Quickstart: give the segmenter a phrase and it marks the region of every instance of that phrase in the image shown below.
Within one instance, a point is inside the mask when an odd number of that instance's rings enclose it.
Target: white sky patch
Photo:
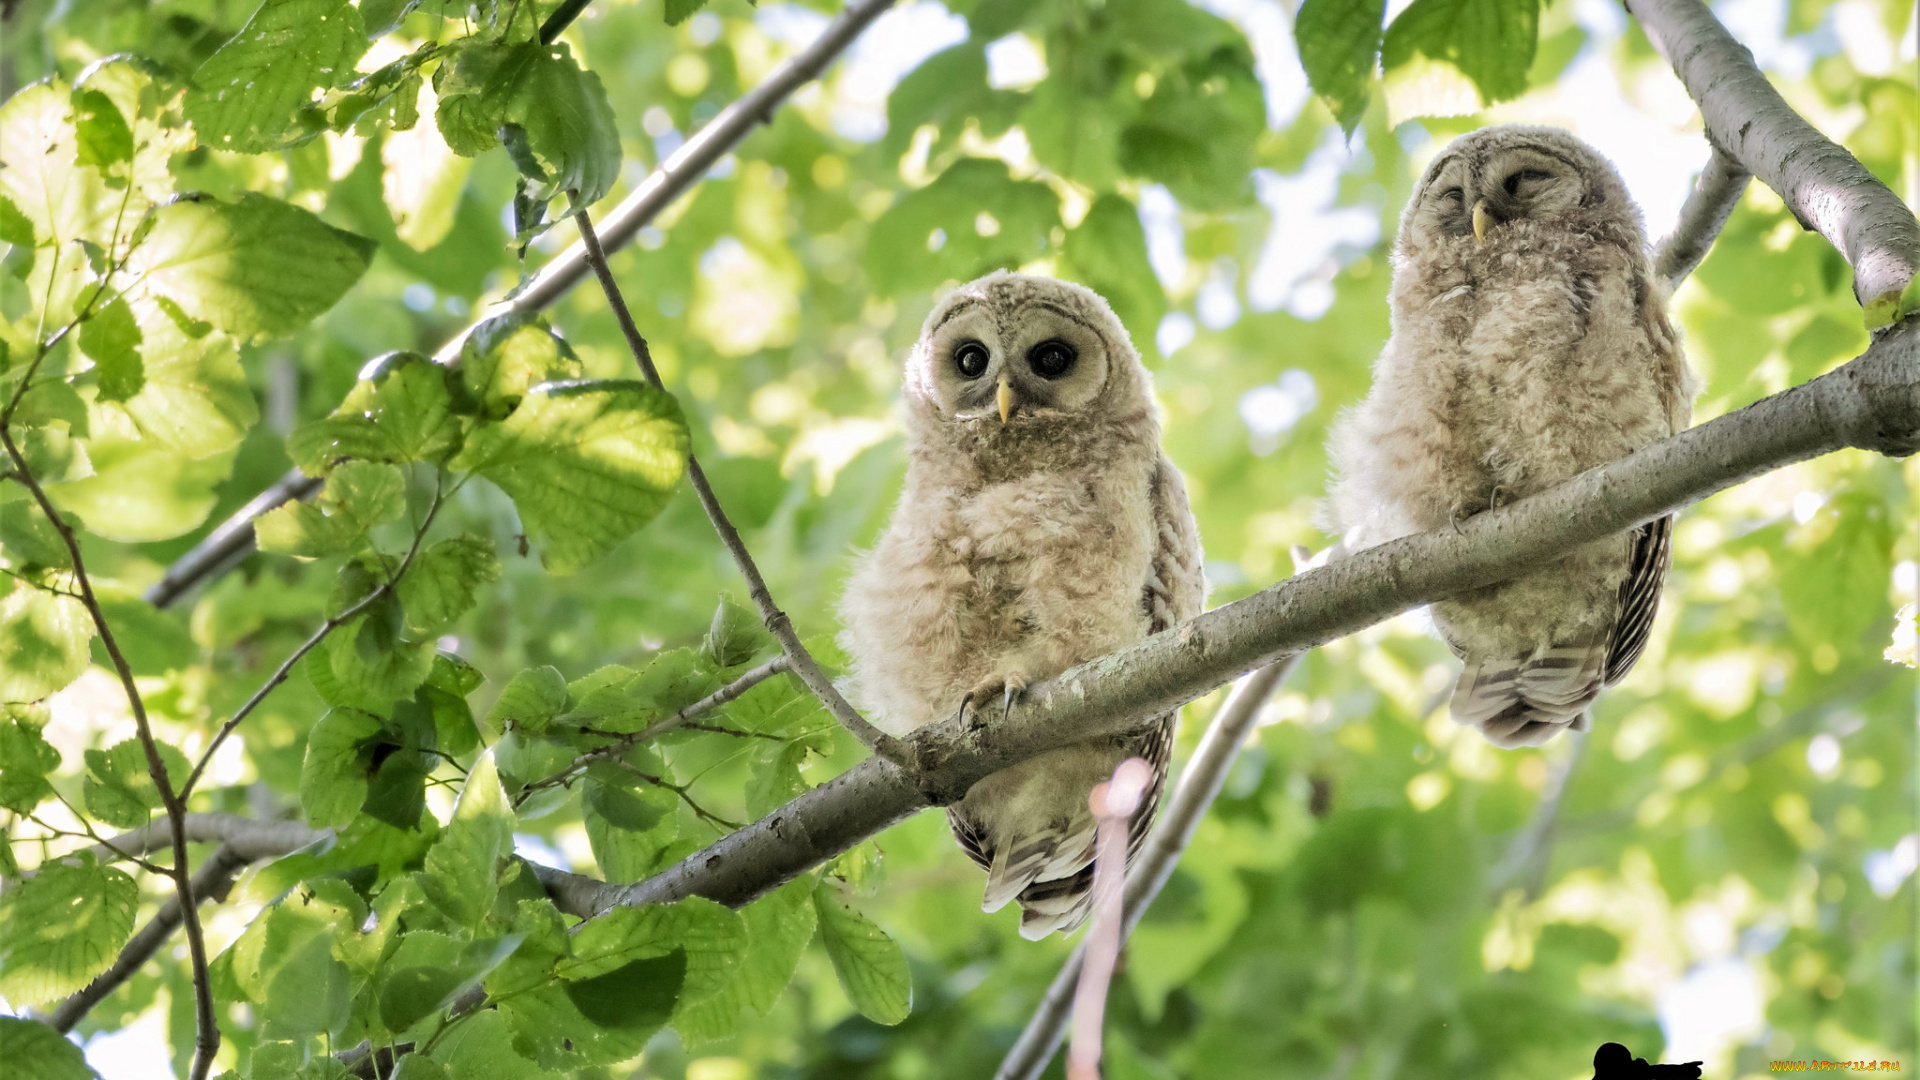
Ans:
[[[1040,45],[1031,36],[1015,31],[987,45],[984,51],[989,73],[989,85],[996,89],[1025,90],[1041,82],[1048,75],[1048,66]]]
[[[1843,754],[1839,740],[1831,733],[1822,733],[1810,740],[1806,752],[1806,759],[1810,770],[1823,779],[1830,779],[1838,773],[1842,762]]]
[[[1310,96],[1310,88],[1297,54],[1291,18],[1279,0],[1192,0],[1198,6],[1235,24],[1246,36],[1254,52],[1256,71],[1264,90],[1269,128],[1277,129],[1295,117]]]
[[[1241,311],[1236,292],[1237,270],[1234,260],[1222,257],[1214,262],[1207,280],[1196,296],[1195,308],[1201,324],[1213,331],[1225,330],[1238,320]]]
[[[147,1080],[156,1075],[156,1065],[170,1062],[171,1056],[166,1037],[166,1009],[155,1007],[143,1011],[132,1024],[115,1031],[97,1033],[82,1044],[87,1063],[105,1080]]]
[[[1683,978],[1665,987],[1658,996],[1656,1011],[1666,1046],[1662,1056],[1665,1061],[1715,1060],[1726,1054],[1733,1045],[1758,1037],[1765,1028],[1764,993],[1752,965],[1742,958],[1725,958],[1698,965]]]
[[[532,863],[550,868],[569,871],[573,868],[566,854],[539,836],[529,834],[513,833],[514,853]]]
[[[1170,357],[1192,342],[1197,334],[1193,317],[1185,312],[1173,311],[1164,316],[1156,330],[1155,343],[1158,350],[1164,357]]]
[[[1142,187],[1138,205],[1139,217],[1146,236],[1149,262],[1164,287],[1171,292],[1178,288],[1186,276],[1188,262],[1184,247],[1184,228],[1181,222],[1179,204],[1164,185],[1153,184]]]
[[[1790,39],[1785,32],[1788,13],[1787,0],[1721,0],[1712,6],[1714,13],[1739,42],[1751,50],[1758,65],[1794,79],[1804,78],[1816,57],[1831,49],[1818,49],[1808,39],[1818,37],[1819,33]]]
[[[1237,409],[1249,432],[1252,452],[1257,456],[1267,456],[1285,442],[1287,434],[1316,407],[1319,401],[1316,383],[1309,373],[1300,369],[1287,369],[1274,382],[1254,387],[1241,396]]]
[[[1863,74],[1884,77],[1893,73],[1896,62],[1896,45],[1882,19],[1880,8],[1867,0],[1843,0],[1829,9],[1828,18],[1843,50],[1854,68]]]
[[[1262,312],[1285,308],[1297,318],[1312,321],[1324,315],[1333,302],[1332,278],[1344,262],[1371,248],[1380,238],[1379,210],[1362,207],[1336,207],[1341,173],[1355,155],[1341,137],[1337,126],[1329,126],[1320,146],[1309,155],[1300,172],[1287,176],[1263,169],[1254,172],[1257,195],[1273,216],[1272,226],[1247,285],[1248,306]]]
[[[1908,833],[1892,849],[1872,851],[1865,857],[1863,871],[1875,895],[1885,898],[1893,895],[1900,887],[1920,866],[1920,833]]]
[[[967,20],[951,12],[937,0],[920,0],[881,15],[851,46],[833,81],[832,127],[842,137],[863,142],[875,141],[886,133],[886,99],[898,82],[927,58],[968,38]],[[800,49],[813,41],[828,24],[828,17],[787,3],[760,7],[755,16],[756,26],[772,37]]]

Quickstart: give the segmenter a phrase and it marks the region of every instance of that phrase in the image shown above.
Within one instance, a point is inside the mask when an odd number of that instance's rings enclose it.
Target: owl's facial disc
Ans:
[[[1555,218],[1582,201],[1586,194],[1586,183],[1577,165],[1549,147],[1521,146],[1496,152],[1477,161],[1470,151],[1438,161],[1424,184],[1420,201],[1411,222],[1419,246],[1472,236],[1476,247],[1484,247],[1503,225],[1521,219],[1543,221]]]
[[[1096,399],[1105,386],[1110,364],[1104,339],[1075,313],[1045,301],[1034,301],[1007,312],[983,306],[964,308],[939,326],[925,343],[924,378],[942,412],[963,421],[994,419],[996,428],[1082,408]]]

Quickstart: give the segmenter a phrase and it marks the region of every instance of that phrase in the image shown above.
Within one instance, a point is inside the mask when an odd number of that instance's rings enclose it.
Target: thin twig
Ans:
[[[1741,163],[1714,147],[1692,190],[1685,201],[1673,230],[1656,244],[1653,256],[1654,271],[1671,289],[1676,289],[1705,258],[1749,184],[1752,175]]]
[[[532,792],[564,783],[596,761],[616,759],[631,749],[678,727],[689,725],[691,720],[714,710],[736,699],[767,679],[790,669],[787,657],[776,657],[748,671],[726,686],[635,733],[619,737],[615,742],[583,753],[558,773],[527,785],[517,796],[516,805],[524,801]]]
[[[309,638],[292,653],[219,730],[199,758],[182,789],[182,800],[191,793],[217,750],[228,737],[266,698],[269,694],[289,677],[294,666],[313,649],[319,645],[338,627],[350,621],[396,589],[399,581],[412,565],[425,535],[443,504],[443,496],[438,491],[424,519],[415,531],[409,549],[393,574],[359,601],[339,614],[328,618]]]
[[[789,618],[776,604],[747,547],[721,507],[695,455],[689,452],[687,462],[689,479],[707,515],[748,584],[750,594],[768,630],[779,643],[794,672],[843,727],[875,753],[894,761],[902,761],[899,741],[871,726],[843,697],[798,638]],[[665,389],[650,356],[650,349],[637,327],[609,267],[604,252],[586,211],[574,215],[589,266],[594,270],[633,355],[645,378],[656,388]]]
[[[1539,894],[1550,859],[1560,814],[1573,773],[1581,761],[1590,736],[1589,732],[1574,732],[1568,736],[1566,749],[1552,766],[1538,802],[1528,822],[1514,838],[1505,854],[1489,875],[1490,891],[1497,897],[1513,884],[1519,884],[1530,900]]]
[[[770,123],[778,107],[799,88],[814,79],[869,25],[891,7],[895,0],[855,0],[806,48],[780,65],[764,80],[700,128],[605,217],[602,231],[608,250],[618,250],[689,189],[761,124]],[[294,470],[219,526],[208,539],[170,566],[161,583],[148,592],[149,601],[164,608],[235,566],[254,550],[253,519],[294,498],[307,498],[319,490],[320,481]],[[476,321],[447,341],[435,354],[434,360],[447,365],[457,359],[467,338],[482,324],[497,317],[543,311],[588,275],[584,247],[575,244],[550,261],[522,287],[484,311]]]
[[[1217,712],[1181,774],[1178,786],[1128,876],[1123,904],[1125,915],[1121,940],[1129,935],[1168,880],[1220,790],[1243,744],[1269,697],[1299,662],[1297,653],[1241,678]],[[1067,1029],[1086,955],[1084,941],[1062,966],[1021,1035],[996,1071],[996,1080],[1028,1080],[1039,1075],[1053,1057]]]
[[[183,922],[179,896],[172,896],[163,903],[151,921],[130,938],[110,967],[64,1001],[47,1018],[47,1023],[63,1034],[69,1032],[94,1007],[138,971]],[[201,902],[211,899],[217,902],[225,899],[236,874],[251,861],[224,845],[213,853],[194,876],[193,894]]]
[[[128,699],[147,764],[166,813],[172,835],[174,863],[170,871],[186,926],[196,1005],[196,1045],[189,1080],[205,1080],[221,1040],[215,1013],[205,945],[197,910],[184,824],[185,806],[169,778],[131,670],[92,587],[76,532],[58,511],[30,469],[11,432],[11,420],[44,350],[25,374],[19,390],[0,417],[0,440],[15,468],[14,479],[24,485],[60,535],[71,559],[75,583]]]

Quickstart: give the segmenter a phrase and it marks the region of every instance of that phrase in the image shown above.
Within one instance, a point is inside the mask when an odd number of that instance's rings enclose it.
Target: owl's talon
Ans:
[[[1007,675],[1003,696],[1003,723],[1008,716],[1017,698],[1024,692],[1026,685],[1025,678],[1017,673]]]

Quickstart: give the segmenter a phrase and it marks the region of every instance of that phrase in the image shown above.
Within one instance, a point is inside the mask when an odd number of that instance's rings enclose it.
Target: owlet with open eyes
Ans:
[[[1651,269],[1639,211],[1611,164],[1587,144],[1558,129],[1501,125],[1460,137],[1432,160],[1404,212],[1393,261],[1391,336],[1375,365],[1370,395],[1338,421],[1329,450],[1338,476],[1328,505],[1330,523],[1351,550],[1438,527],[1537,492],[1687,428],[1697,384],[1665,312],[1666,289]],[[1671,515],[1620,535],[1582,546],[1548,567],[1432,605],[1433,623],[1465,664],[1451,700],[1452,715],[1502,746],[1540,744],[1564,729],[1587,730],[1590,706],[1603,687],[1622,680],[1646,645],[1670,558]]]
[[[1205,594],[1201,547],[1181,476],[1163,453],[1151,382],[1123,326],[1101,298],[1082,286],[1001,271],[958,288],[932,311],[906,364],[904,384],[908,463],[905,491],[882,538],[858,565],[843,599],[844,645],[853,663],[852,693],[878,727],[900,736],[963,711],[975,717],[1006,709],[1025,686],[1192,618],[1202,610]],[[1095,822],[1088,808],[1089,791],[1128,756],[1143,756],[1154,768],[1153,782],[1130,827],[1129,860],[1147,834],[1166,774],[1174,717],[1169,713],[1135,734],[1087,741],[1041,755],[982,780],[948,811],[951,829],[964,851],[988,872],[983,908],[991,912],[1017,898],[1023,910],[1020,933],[1031,939],[1077,927],[1089,912]]]

